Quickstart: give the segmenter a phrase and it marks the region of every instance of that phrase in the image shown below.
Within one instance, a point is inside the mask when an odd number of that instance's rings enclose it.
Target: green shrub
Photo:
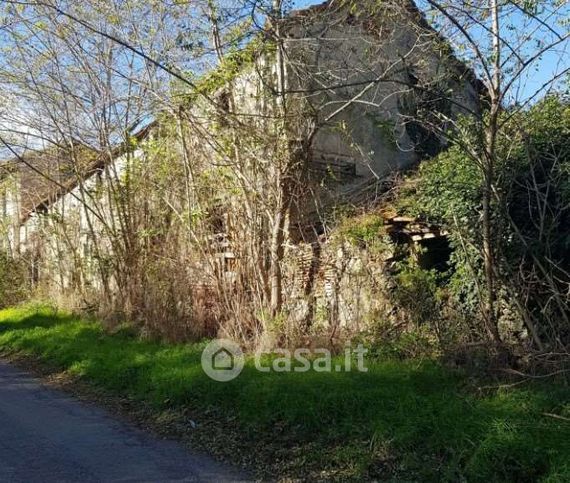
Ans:
[[[427,270],[420,268],[413,259],[410,258],[399,264],[400,269],[395,276],[396,284],[394,295],[396,306],[403,308],[414,325],[419,326],[426,324],[439,317],[440,310],[438,279],[438,274],[433,270]]]
[[[564,322],[570,315],[566,294],[570,285],[570,106],[565,98],[553,96],[545,99],[526,111],[501,113],[503,126],[498,140],[492,213],[492,231],[497,280],[497,290],[500,306],[514,309],[513,294],[521,294],[519,303],[537,326],[540,338],[553,344],[570,345],[570,331]],[[398,202],[400,210],[447,228],[452,249],[450,277],[446,285],[458,309],[473,318],[481,318],[480,309],[486,296],[483,272],[481,223],[483,174],[477,163],[457,144],[435,158],[423,163],[404,188]],[[465,140],[476,146],[476,139],[467,134]],[[465,120],[465,132],[475,131]]]
[[[382,236],[384,223],[383,218],[379,215],[375,213],[369,213],[361,216],[351,217],[347,217],[343,219],[338,230],[340,236],[356,246],[365,246],[372,243],[377,240]]]

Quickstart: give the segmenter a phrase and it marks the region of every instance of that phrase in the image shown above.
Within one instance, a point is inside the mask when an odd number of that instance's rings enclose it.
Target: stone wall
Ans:
[[[287,21],[288,84],[290,89],[311,106],[321,126],[313,142],[313,163],[345,164],[354,167],[353,183],[357,184],[364,179],[381,178],[387,174],[418,162],[427,153],[425,143],[444,143],[438,134],[418,133],[418,124],[413,122],[424,109],[430,112],[428,121],[443,130],[457,115],[478,112],[480,86],[471,72],[454,58],[448,46],[425,22],[412,2],[406,0],[390,1],[360,0],[356,1],[330,1],[318,8],[301,11]]]
[[[351,243],[332,240],[327,242],[304,243],[291,248],[286,257],[286,278],[288,310],[301,327],[330,331],[361,332],[383,318],[389,317],[393,309],[388,295],[392,283],[390,277],[389,251],[378,252],[355,246]],[[311,324],[315,327],[306,327]]]

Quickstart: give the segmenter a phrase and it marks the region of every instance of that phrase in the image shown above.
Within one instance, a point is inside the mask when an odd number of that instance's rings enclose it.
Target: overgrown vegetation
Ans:
[[[525,381],[474,380],[461,372],[443,368],[434,362],[406,362],[367,358],[368,373],[260,373],[248,362],[241,376],[231,383],[215,383],[203,373],[200,363],[202,344],[172,345],[140,339],[129,330],[120,330],[111,335],[99,323],[41,306],[25,306],[0,312],[0,350],[5,354],[34,356],[52,368],[118,395],[151,405],[157,413],[180,410],[190,414],[199,432],[214,434],[211,419],[224,429],[225,437],[220,441],[210,438],[212,448],[234,456],[254,453],[259,475],[334,480],[376,479],[400,481],[527,481],[562,482],[570,478],[570,442],[568,438],[570,411],[568,386],[551,381]]]
[[[0,345],[6,352],[33,356],[93,385],[150,405],[158,412],[191,410],[201,417],[236,426],[247,452],[262,455],[265,475],[337,479],[563,481],[570,478],[568,387],[549,382],[551,374],[567,374],[570,344],[570,102],[565,94],[544,96],[561,88],[569,25],[561,1],[500,2],[428,1],[351,0],[333,1],[289,16],[292,2],[228,0],[128,2],[7,2],[1,11],[0,78],[0,126],[0,145],[7,156],[1,198],[2,245],[13,257],[0,254],[0,307],[40,294],[80,313],[97,315],[104,325],[40,306],[11,309],[0,313]],[[234,338],[247,350],[320,345],[337,350],[350,340],[365,341],[374,356],[368,374],[260,374],[249,364],[238,381],[220,386],[205,377],[199,363],[204,337]],[[523,370],[545,383],[492,379],[494,368]],[[549,79],[532,82],[531,69],[541,69],[545,57],[557,65]],[[389,184],[395,171],[422,162],[402,187]],[[431,240],[443,245],[437,265],[424,266]],[[391,205],[401,224],[387,228],[382,203]],[[444,35],[448,35],[461,58],[456,57]]]
[[[27,299],[30,293],[28,269],[23,260],[18,260],[8,254],[0,251],[0,308],[10,307],[19,303]]]
[[[492,208],[493,240],[496,256],[495,272],[499,285],[499,323],[505,343],[521,343],[539,350],[567,347],[570,342],[568,330],[570,274],[569,242],[570,218],[570,193],[568,186],[570,167],[570,107],[565,99],[552,96],[523,112],[504,112],[501,117],[505,131],[498,141],[498,160]],[[481,301],[486,297],[483,271],[481,218],[482,172],[458,144],[432,161],[425,162],[408,182],[398,202],[402,210],[443,226],[449,231],[453,251],[450,263],[449,277],[443,285],[464,318],[474,320],[481,319]]]

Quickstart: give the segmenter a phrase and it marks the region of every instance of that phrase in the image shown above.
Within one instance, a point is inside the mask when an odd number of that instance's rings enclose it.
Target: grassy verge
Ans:
[[[230,383],[216,383],[203,374],[200,364],[202,345],[172,345],[140,340],[127,329],[110,335],[99,324],[45,308],[28,306],[0,311],[0,351],[34,357],[50,366],[113,394],[146,404],[157,414],[180,410],[192,410],[196,429],[215,448],[224,447],[226,454],[249,455],[260,475],[347,480],[377,479],[400,481],[570,481],[570,389],[553,383],[527,383],[492,389],[478,389],[467,376],[427,362],[368,361],[368,373],[258,373],[250,362],[240,377]]]

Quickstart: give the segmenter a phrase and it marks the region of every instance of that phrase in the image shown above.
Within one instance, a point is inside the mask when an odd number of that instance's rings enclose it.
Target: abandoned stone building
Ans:
[[[310,192],[291,224],[310,224],[313,213],[338,202],[359,201],[359,196],[380,191],[386,177],[440,151],[445,145],[443,134],[459,116],[476,114],[479,108],[481,88],[473,73],[450,54],[449,45],[429,27],[412,1],[391,2],[330,0],[322,5],[292,12],[280,22],[285,58],[285,93],[291,105],[303,105],[302,116],[310,116],[315,129],[308,147],[306,183],[319,188]],[[5,248],[15,253],[34,253],[29,259],[36,279],[41,278],[40,270],[46,271],[62,289],[74,283],[68,274],[77,258],[88,261],[93,252],[87,226],[99,223],[90,206],[103,185],[122,175],[129,160],[142,154],[118,147],[112,157],[89,151],[82,169],[64,177],[58,176],[58,184],[31,182],[32,176],[27,166],[22,167],[18,159],[4,165],[2,202]],[[215,86],[211,94],[220,102],[230,88],[236,104],[228,115],[250,117],[257,114],[270,112],[275,102],[274,90],[268,89],[277,74],[274,52],[265,53],[262,45],[253,61],[235,72],[229,86]],[[77,249],[72,256],[64,255],[55,238],[40,238],[37,233],[44,224],[56,225],[63,215],[79,227],[70,243]],[[43,158],[50,174],[60,173],[66,154],[55,151],[30,155],[30,163]],[[139,142],[161,133],[156,121],[135,136]],[[198,102],[190,108],[193,113],[200,112],[200,117],[214,118],[208,107]],[[112,220],[114,211],[104,201],[97,211]],[[112,257],[113,246],[105,241],[99,250]],[[305,135],[301,119],[298,137]],[[304,273],[312,267],[301,264]],[[305,274],[296,274],[297,279],[304,280]],[[199,143],[201,138],[198,133],[194,141]]]
[[[285,78],[284,88],[297,117],[292,131],[301,143],[308,135],[308,123],[316,125],[307,151],[308,169],[304,182],[312,187],[310,194],[300,203],[303,207],[296,215],[297,223],[314,226],[316,212],[325,212],[328,206],[352,200],[359,202],[366,193],[376,193],[386,175],[407,168],[440,151],[445,143],[443,134],[458,117],[478,114],[483,87],[471,70],[454,57],[448,44],[427,23],[413,1],[394,2],[330,0],[322,4],[293,12],[281,22],[281,34],[284,38]],[[230,84],[241,113],[248,115],[272,112],[275,92],[267,96],[267,85],[276,83],[277,69],[273,51],[269,54],[259,55],[253,63],[240,69]],[[257,48],[271,50],[270,38],[265,44],[262,40]],[[227,95],[227,87],[217,87],[216,96]]]

